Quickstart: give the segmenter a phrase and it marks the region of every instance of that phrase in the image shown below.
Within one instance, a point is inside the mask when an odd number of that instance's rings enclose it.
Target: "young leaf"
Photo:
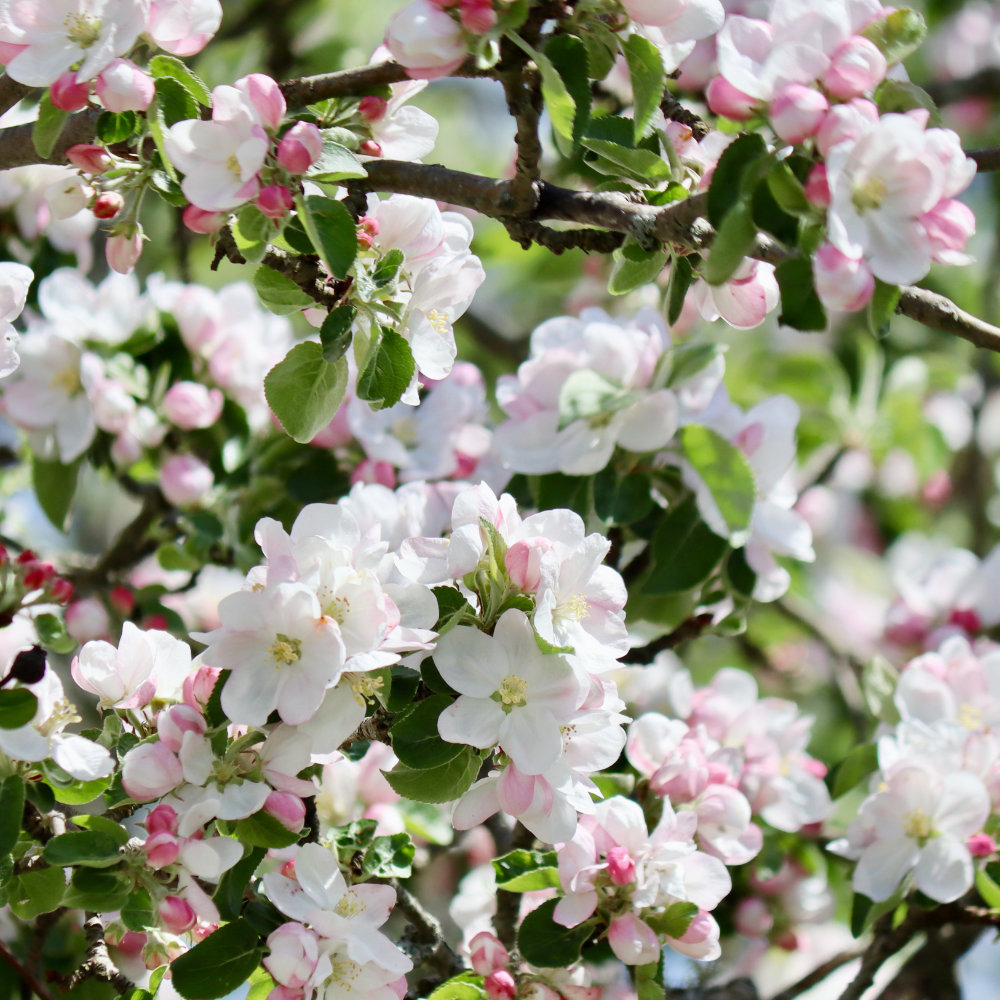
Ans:
[[[890,66],[903,60],[921,45],[927,33],[927,27],[922,15],[911,8],[894,9],[888,16],[872,22],[860,34],[875,44],[883,54]]]
[[[323,149],[321,155],[308,169],[305,176],[312,182],[337,182],[343,180],[367,177],[367,170],[358,158],[345,146],[334,138],[330,131],[325,131],[323,135]]]
[[[57,108],[52,104],[49,92],[45,91],[39,103],[39,114],[32,131],[32,140],[36,151],[42,159],[48,159],[51,154],[69,116],[69,112]]]
[[[411,875],[415,848],[409,834],[403,832],[390,835],[376,837],[364,854],[362,861],[362,878],[407,878]]]
[[[867,308],[867,317],[869,330],[877,337],[885,336],[888,331],[891,317],[895,313],[901,294],[901,289],[897,286],[888,284],[876,278],[874,292]]]
[[[467,746],[462,746],[458,755],[446,763],[430,769],[414,769],[398,763],[391,771],[382,772],[393,789],[402,796],[421,802],[440,803],[460,797],[469,787],[477,776],[481,762],[480,757]]]
[[[694,272],[690,258],[686,256],[676,256],[673,261],[671,267],[667,300],[667,321],[670,326],[676,323],[680,316],[683,308],[687,292],[694,279]]]
[[[78,474],[82,459],[78,459],[66,465],[56,461],[46,461],[32,455],[32,483],[35,494],[46,516],[53,525],[60,530],[64,530],[76,488]]]
[[[149,71],[155,80],[170,78],[178,84],[197,102],[207,107],[212,107],[211,94],[206,84],[187,66],[181,60],[168,55],[160,54],[153,57],[149,63]]]
[[[260,811],[248,817],[235,822],[233,833],[238,842],[252,848],[280,848],[290,846],[299,840],[301,834],[291,831],[277,819],[264,811]]]
[[[384,409],[395,405],[410,384],[416,369],[410,345],[401,335],[391,328],[381,327],[378,339],[371,346],[362,371],[358,378],[357,391],[358,398],[368,401],[374,409]]]
[[[737,139],[725,149],[713,173],[708,195],[708,217],[713,226],[718,230],[723,220],[743,194],[742,187],[743,174],[749,167],[767,154],[767,148],[762,136],[757,133],[750,133]]]
[[[752,252],[757,234],[757,229],[752,216],[752,209],[749,201],[745,200],[736,203],[724,218],[718,229],[701,274],[710,285],[721,285],[731,278],[746,256]]]
[[[0,729],[17,729],[29,723],[36,713],[38,705],[36,696],[30,691],[25,688],[0,690]]]
[[[99,115],[96,127],[96,134],[101,143],[108,145],[124,141],[135,133],[138,122],[138,118],[135,112],[129,111],[117,113],[105,111]]]
[[[232,920],[239,916],[242,902],[249,882],[266,853],[266,848],[260,847],[249,850],[241,860],[223,874],[212,898],[224,920]]]
[[[497,888],[519,893],[549,888],[558,888],[560,884],[557,867],[557,857],[555,851],[545,852],[516,849],[492,861],[495,872]]]
[[[643,593],[651,595],[671,594],[689,590],[704,582],[712,573],[728,548],[726,540],[715,534],[700,518],[695,500],[693,496],[671,507],[661,522],[651,542],[653,564],[648,577],[642,586]]]
[[[25,788],[23,779],[17,775],[11,775],[0,781],[0,856],[5,856],[11,853],[18,840],[25,801]]]
[[[326,197],[313,195],[305,198],[298,197],[295,202],[299,218],[314,247],[335,277],[342,279],[346,277],[356,257],[358,243],[355,222],[344,203]]]
[[[55,836],[46,843],[42,853],[46,861],[52,866],[67,867],[79,865],[88,867],[105,868],[119,863],[122,858],[119,841],[105,832],[96,830],[86,830],[69,832]]]
[[[682,449],[688,461],[707,486],[730,533],[730,541],[735,545],[741,544],[741,538],[748,527],[756,499],[756,483],[753,471],[740,449],[716,432],[702,425],[692,424],[684,428],[681,433]]]
[[[545,43],[544,52],[565,85],[574,103],[575,108],[571,137],[565,137],[557,132],[555,137],[557,146],[564,155],[571,156],[573,146],[579,139],[588,123],[592,98],[588,48],[579,38],[568,34],[556,34]]]
[[[312,342],[304,342],[293,347],[286,357],[269,371],[264,381],[265,394],[268,404],[290,437],[300,443],[307,443],[332,420],[343,398],[347,382],[347,365],[343,359],[334,364],[324,361],[322,345]]]
[[[601,173],[628,178],[642,184],[655,184],[669,179],[672,171],[669,163],[651,151],[643,148],[632,148],[605,140],[585,137],[581,141],[582,145],[590,151],[598,154],[600,159],[587,161],[589,166]]]
[[[215,1000],[228,994],[247,981],[258,965],[263,954],[258,933],[247,920],[241,918],[221,927],[174,960],[171,965],[172,985],[186,1000]]]
[[[613,265],[609,281],[608,290],[613,295],[620,295],[628,293],[638,287],[651,283],[662,271],[670,259],[670,254],[661,250],[646,250],[630,239],[624,245],[613,252]]]
[[[437,724],[440,714],[454,702],[448,695],[436,695],[420,702],[390,729],[393,750],[401,762],[408,767],[426,769],[444,764],[456,757],[463,749],[462,744],[446,742],[439,737]]]
[[[486,995],[483,985],[483,977],[471,972],[465,972],[444,982],[431,993],[427,1000],[482,1000]]]
[[[548,111],[554,130],[565,139],[572,142],[574,135],[574,127],[577,110],[576,103],[562,78],[556,68],[547,56],[533,48],[516,34],[510,34],[509,38],[517,45],[535,62],[541,76],[541,88],[543,100]]]
[[[522,922],[517,935],[517,942],[522,958],[534,965],[549,968],[569,967],[579,960],[582,947],[589,937],[593,929],[593,922],[586,921],[572,928],[568,928],[554,921],[552,915],[558,900],[551,898],[529,913]]]
[[[58,867],[47,867],[25,872],[13,878],[7,888],[9,909],[21,920],[31,920],[43,913],[51,912],[59,907],[67,888],[63,869]]]
[[[293,281],[286,276],[265,265],[261,265],[254,271],[253,284],[263,305],[271,312],[280,315],[286,315],[298,312],[315,304],[314,300]]]
[[[873,744],[866,744],[851,750],[844,759],[840,761],[831,773],[831,796],[836,799],[848,792],[876,770],[878,766],[877,747]]]
[[[356,307],[349,305],[342,305],[332,309],[324,320],[320,329],[320,339],[323,350],[323,359],[333,364],[344,356],[351,342],[351,328],[357,313]]]
[[[654,501],[651,492],[650,476],[644,472],[634,471],[622,475],[620,471],[609,465],[594,478],[593,495],[595,513],[602,519],[613,524],[629,524],[646,516],[652,509]]]
[[[629,72],[633,93],[634,137],[636,144],[644,137],[663,97],[666,80],[662,58],[658,47],[642,35],[632,34],[627,38],[622,46]]]
[[[800,257],[784,260],[777,266],[775,274],[781,294],[781,312],[778,323],[803,331],[824,331],[827,327],[827,318],[825,310],[815,290],[812,269],[809,260]]]

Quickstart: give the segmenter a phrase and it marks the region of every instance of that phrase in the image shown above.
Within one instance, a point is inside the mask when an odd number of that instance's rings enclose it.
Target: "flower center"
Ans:
[[[333,619],[339,626],[343,624],[350,610],[350,601],[347,597],[333,595],[328,588],[324,588],[329,596],[321,595],[323,601],[322,606],[324,615]]]
[[[495,695],[506,712],[515,707],[523,706],[526,702],[527,681],[515,674],[509,674],[503,680]]]
[[[43,736],[50,736],[62,731],[66,726],[81,721],[75,705],[71,703],[65,698],[60,698],[54,702],[50,716],[36,727]]]
[[[903,828],[905,833],[922,844],[934,835],[934,828],[932,819],[926,812],[920,809],[914,809],[903,816]]]
[[[68,38],[81,49],[87,49],[97,42],[100,36],[101,26],[101,19],[85,13],[69,13],[63,22]]]
[[[449,310],[440,311],[436,309],[431,309],[426,314],[428,321],[436,332],[442,336],[447,336],[449,328]]]
[[[232,153],[226,160],[226,168],[237,180],[242,180],[242,167],[235,153]]]
[[[352,891],[348,891],[337,903],[334,908],[334,912],[340,916],[347,918],[352,918],[365,911],[367,908],[366,904]]]
[[[888,194],[888,187],[883,179],[873,175],[854,187],[852,193],[852,203],[860,215],[869,210],[879,208]]]
[[[418,430],[415,419],[407,417],[400,417],[393,422],[392,427],[392,432],[396,439],[406,446],[414,445],[418,438]]]
[[[957,715],[957,721],[965,728],[971,730],[976,730],[982,726],[982,711],[976,706],[966,703],[960,706]]]
[[[588,616],[590,605],[586,598],[581,594],[577,594],[568,600],[557,606],[555,613],[555,617],[561,621],[579,621]]]
[[[384,686],[384,678],[376,677],[364,673],[349,675],[348,680],[355,699],[359,704],[363,705],[375,699]]]
[[[82,385],[78,371],[72,368],[65,368],[56,371],[50,380],[50,387],[54,389],[58,389],[64,392],[68,396],[73,396],[79,391]]]
[[[278,633],[268,652],[275,664],[277,669],[284,665],[290,665],[301,659],[301,640]]]
[[[338,985],[350,989],[355,979],[357,979],[361,969],[359,965],[347,957],[338,957],[332,964],[332,970],[331,977]]]

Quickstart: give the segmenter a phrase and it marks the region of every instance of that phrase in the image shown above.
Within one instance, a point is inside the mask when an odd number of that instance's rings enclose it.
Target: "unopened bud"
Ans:
[[[89,82],[81,84],[76,82],[76,73],[69,71],[60,76],[51,86],[49,92],[51,101],[54,107],[66,111],[77,111],[86,106],[89,100],[90,88]]]
[[[102,192],[97,198],[92,207],[92,211],[96,218],[106,220],[114,218],[121,210],[124,206],[124,200],[121,195],[116,192]]]

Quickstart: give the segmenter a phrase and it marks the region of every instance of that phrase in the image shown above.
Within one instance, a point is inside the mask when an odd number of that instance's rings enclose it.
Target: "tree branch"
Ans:
[[[864,949],[848,949],[835,955],[818,966],[789,987],[769,999],[771,1000],[792,1000],[825,979],[840,967],[863,956]]]
[[[121,995],[133,989],[135,984],[122,973],[110,958],[104,936],[105,929],[99,915],[95,913],[88,913],[84,926],[84,931],[88,944],[86,960],[72,975],[66,983],[65,990],[71,992],[87,979],[95,978],[108,983]]]
[[[966,155],[977,163],[977,171],[980,173],[1000,170],[1000,147],[992,147],[980,149],[967,150]]]
[[[938,106],[978,97],[994,100],[1000,91],[1000,68],[991,67],[979,71],[965,78],[937,81],[924,85],[924,88]]]
[[[23,964],[4,941],[0,940],[0,959],[10,967],[17,975],[25,986],[40,1000],[56,1000],[48,988],[37,976],[34,972]]]

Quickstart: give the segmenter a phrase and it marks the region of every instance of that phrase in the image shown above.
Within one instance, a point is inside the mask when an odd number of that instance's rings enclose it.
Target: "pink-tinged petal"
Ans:
[[[884,901],[891,896],[918,859],[919,851],[914,841],[907,838],[876,841],[864,850],[855,870],[853,880],[854,888],[876,902]]]
[[[598,897],[596,891],[590,891],[566,895],[560,899],[553,913],[553,920],[560,925],[567,927],[574,927],[586,920],[593,914],[597,907]]]
[[[953,837],[943,836],[931,840],[921,851],[914,872],[914,877],[917,888],[931,898],[943,903],[952,902],[966,893],[972,887],[974,871],[971,854],[965,844]]]
[[[626,913],[612,921],[608,930],[608,941],[615,955],[624,963],[630,965],[641,965],[656,962],[660,954],[660,944],[656,934],[645,922],[630,913]]]
[[[500,809],[497,794],[497,778],[492,776],[477,781],[456,804],[452,818],[453,826],[458,830],[467,830],[479,825]]]
[[[518,769],[529,775],[542,774],[558,760],[562,750],[562,734],[558,723],[551,712],[545,707],[534,705],[530,703],[514,709],[500,726],[499,743]]]
[[[318,844],[305,844],[300,848],[295,860],[295,874],[300,884],[316,905],[323,909],[332,909],[348,889],[346,882],[333,853],[328,849]]]

